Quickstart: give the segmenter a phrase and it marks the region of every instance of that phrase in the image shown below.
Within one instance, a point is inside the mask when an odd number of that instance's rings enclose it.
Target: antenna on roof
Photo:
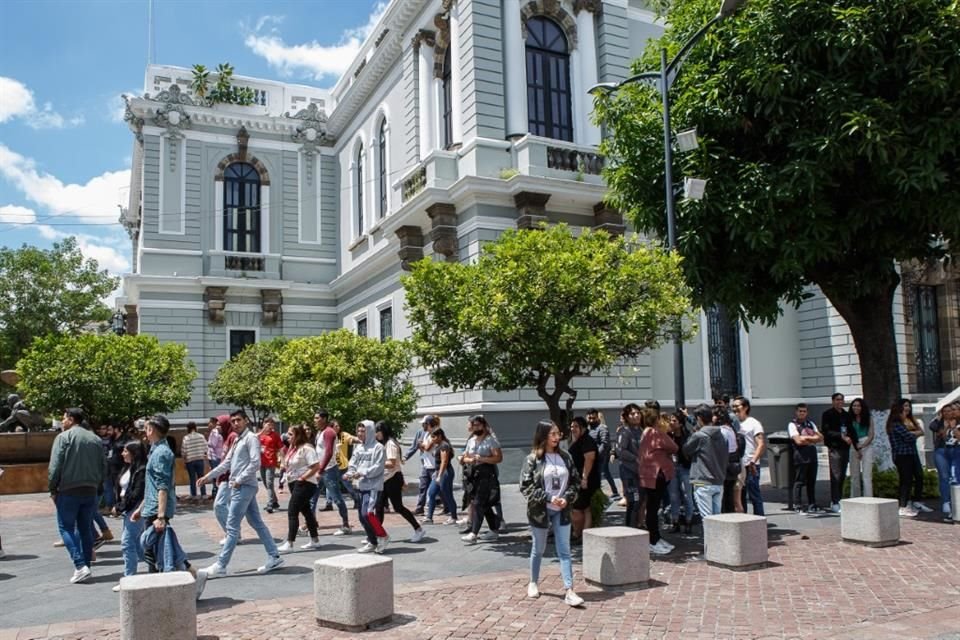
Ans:
[[[147,62],[148,67],[153,63],[154,53],[154,37],[153,14],[153,0],[148,0],[148,17]]]

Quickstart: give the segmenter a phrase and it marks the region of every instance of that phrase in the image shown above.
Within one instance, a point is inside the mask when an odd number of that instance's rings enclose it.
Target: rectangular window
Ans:
[[[367,336],[367,321],[366,317],[356,320],[356,331],[358,336],[365,337]]]
[[[256,330],[230,330],[229,335],[229,357],[231,360],[239,354],[248,346],[256,342]]]
[[[379,314],[380,322],[380,340],[383,342],[393,337],[392,332],[392,307],[387,307],[380,310]]]

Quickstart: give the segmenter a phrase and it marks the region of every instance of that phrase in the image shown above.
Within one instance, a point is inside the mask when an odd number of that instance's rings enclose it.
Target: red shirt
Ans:
[[[261,468],[276,468],[278,460],[278,453],[283,444],[279,435],[274,429],[268,433],[263,431],[259,435],[259,439],[261,447]]]

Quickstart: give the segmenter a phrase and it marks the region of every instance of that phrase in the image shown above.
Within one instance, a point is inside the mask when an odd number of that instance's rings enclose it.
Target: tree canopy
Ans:
[[[351,429],[362,419],[384,420],[400,433],[407,422],[413,419],[418,396],[409,377],[411,358],[408,346],[404,341],[390,340],[382,342],[342,329],[317,336],[291,340],[282,348],[276,366],[270,369],[265,381],[267,402],[288,422],[311,422],[315,409],[324,408],[346,428]]]
[[[89,324],[107,321],[111,316],[111,311],[101,300],[117,288],[118,280],[99,269],[96,260],[84,258],[75,240],[71,236],[47,250],[25,245],[18,249],[0,247],[0,368],[13,368],[21,355],[35,338],[49,334],[76,333]]]
[[[673,130],[696,127],[701,141],[697,151],[676,157],[675,174],[709,179],[704,200],[680,202],[677,211],[678,247],[696,304],[722,303],[746,320],[774,323],[784,302],[798,306],[817,284],[850,327],[860,359],[866,399],[880,407],[900,393],[891,303],[899,280],[896,262],[938,260],[960,243],[960,6],[953,0],[750,0],[733,16],[721,21],[689,54],[670,93]],[[602,148],[609,161],[605,175],[612,189],[611,199],[640,229],[665,235],[661,98],[654,89],[635,84],[597,102],[598,119],[610,133]],[[673,56],[690,36],[717,12],[715,0],[670,2],[665,35],[634,66],[636,72],[658,68],[661,45]]]
[[[587,230],[575,236],[565,224],[538,230],[507,230],[496,242],[487,244],[476,264],[418,261],[403,280],[415,354],[438,385],[450,388],[489,388],[500,391],[533,387],[546,404],[553,420],[565,427],[564,414],[571,412],[576,395],[575,378],[606,371],[623,359],[631,359],[672,339],[680,320],[684,320],[681,338],[689,338],[693,331],[689,297],[677,255],[624,238]]]
[[[184,345],[176,343],[160,343],[155,337],[146,335],[127,336],[82,334],[74,336],[49,335],[35,340],[19,361],[17,370],[21,377],[18,387],[28,406],[37,411],[58,415],[67,407],[81,407],[94,425],[113,419],[125,422],[144,416],[175,411],[188,403],[196,371]]]
[[[248,346],[236,356],[222,365],[208,387],[209,396],[217,403],[237,406],[244,409],[256,424],[260,426],[262,419],[275,410],[269,400],[265,382],[270,372],[277,364],[287,342],[286,338],[280,337],[272,340],[254,343]]]

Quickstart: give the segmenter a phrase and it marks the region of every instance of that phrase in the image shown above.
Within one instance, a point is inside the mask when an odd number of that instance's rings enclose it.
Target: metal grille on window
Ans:
[[[380,338],[381,342],[385,341],[392,338],[392,307],[387,307],[387,308],[380,310]]]
[[[451,74],[451,54],[449,46],[445,54],[442,79],[442,103],[443,149],[449,149],[453,143],[453,133],[452,129],[453,115],[453,104]]]
[[[739,340],[739,324],[722,305],[715,305],[706,310],[709,366],[711,391],[713,395],[739,395],[742,391]]]
[[[248,163],[233,163],[224,170],[224,222],[223,227],[224,233],[223,246],[226,251],[256,253],[260,253],[260,178],[255,168]]]
[[[367,321],[366,317],[361,319],[357,320],[356,326],[357,334],[358,336],[365,337],[367,336]]]
[[[229,354],[231,360],[248,346],[256,343],[256,331],[252,330],[231,330],[229,337]]]
[[[567,141],[573,141],[573,131],[571,113],[570,66],[567,40],[561,28],[552,20],[542,17],[535,17],[527,20],[526,59],[528,115],[529,132],[535,135]]]
[[[915,356],[915,361],[917,376],[917,393],[939,393],[944,391],[940,353],[937,298],[937,287],[921,285],[916,287],[914,292],[913,321]]]

